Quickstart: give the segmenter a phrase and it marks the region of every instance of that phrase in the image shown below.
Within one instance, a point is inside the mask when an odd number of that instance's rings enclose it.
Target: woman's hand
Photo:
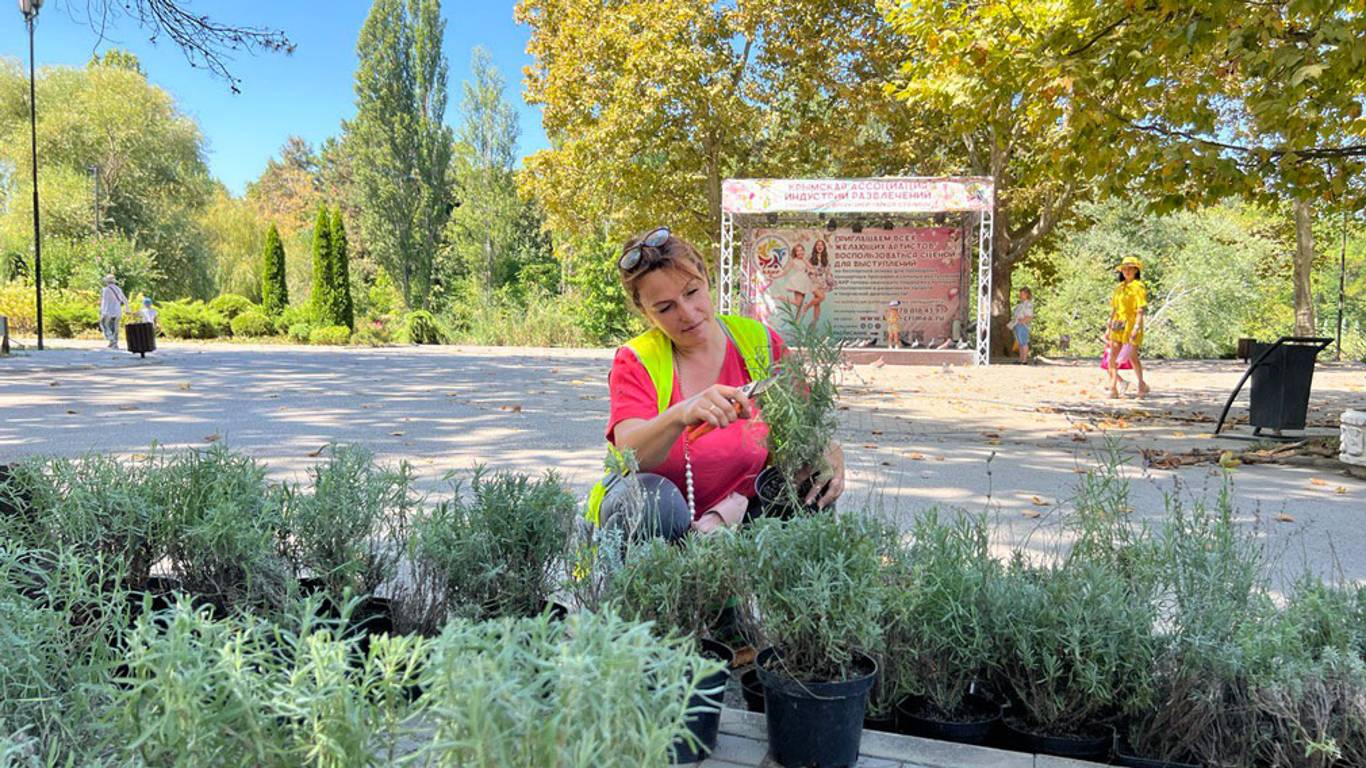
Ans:
[[[753,417],[752,403],[743,394],[740,388],[721,384],[714,384],[701,392],[679,403],[677,407],[682,426],[686,428],[704,422],[718,429],[722,428],[740,419]],[[739,405],[738,412],[735,404]]]
[[[827,448],[823,458],[824,469],[815,472],[812,478],[811,489],[804,500],[805,504],[810,505],[813,501],[822,509],[835,501],[842,493],[845,487],[845,466],[842,448],[837,442],[832,441]]]

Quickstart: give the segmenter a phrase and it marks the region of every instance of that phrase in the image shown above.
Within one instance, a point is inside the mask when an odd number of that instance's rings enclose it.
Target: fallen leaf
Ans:
[[[982,432],[982,436],[991,439],[996,439],[1000,438],[1000,434],[992,432]]]
[[[879,436],[884,434],[885,433],[881,430],[870,430],[871,435],[877,435]]]
[[[1344,486],[1337,486],[1334,492],[1340,495],[1345,495],[1348,489]]]
[[[510,405],[504,405],[500,407],[501,410],[516,413],[521,413],[523,409],[521,404],[514,404]],[[592,396],[581,396],[581,399],[593,399]]]
[[[394,431],[390,433],[393,436],[402,436],[406,433],[403,431]]]
[[[888,467],[892,466],[892,463],[888,461],[883,461],[879,463],[883,466],[888,466]]]
[[[1087,442],[1088,438],[1083,434],[1077,434],[1071,435],[1071,440],[1074,442]]]
[[[1032,519],[1037,518],[1041,516],[1040,512],[1036,510],[1023,510],[1021,514],[1025,517]]]
[[[204,438],[204,442],[213,443],[219,441],[221,438],[221,434],[215,433]]]
[[[992,446],[1000,445],[1002,441],[998,439],[990,439],[985,442],[989,445],[994,445]]]
[[[1218,463],[1222,467],[1226,469],[1232,469],[1241,465],[1241,462],[1232,451],[1224,451],[1220,456]]]
[[[182,382],[178,384],[178,388],[183,391],[187,391],[191,389],[191,384],[188,382]]]
[[[118,405],[118,410],[123,411],[133,411],[138,410],[137,406],[129,404]]]
[[[879,446],[873,443],[866,443],[861,447],[868,449],[877,449]]]
[[[1036,505],[1041,506],[1048,506],[1049,502],[1036,495],[1031,497],[1031,502]]]
[[[1281,522],[1295,522],[1295,518],[1289,514],[1283,513],[1278,514],[1276,519]]]
[[[313,451],[307,453],[306,455],[311,458],[315,458],[321,455],[321,453],[327,448],[326,443],[324,445]]]
[[[73,410],[69,409],[65,412],[70,415],[74,415],[78,413],[76,410]]]
[[[1321,478],[1316,477],[1310,479],[1310,484],[1317,486],[1325,486],[1328,484],[1327,481]]]
[[[910,453],[910,459],[914,461],[924,461],[926,457],[922,454],[917,452]]]
[[[937,462],[942,462],[946,459],[942,456],[936,456],[932,459]]]
[[[50,387],[59,387],[60,383],[57,381],[52,381],[48,383]]]

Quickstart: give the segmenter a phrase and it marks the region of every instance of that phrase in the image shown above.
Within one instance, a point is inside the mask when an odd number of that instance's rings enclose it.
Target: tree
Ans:
[[[330,324],[343,325],[354,330],[354,307],[351,293],[349,261],[347,237],[340,208],[334,208],[330,219],[331,281],[330,296],[332,300]]]
[[[231,196],[222,184],[215,182],[212,197],[198,216],[198,226],[210,265],[215,290],[220,293],[236,293],[258,301],[261,297],[262,275],[261,249],[265,231],[265,225],[252,206],[243,199]]]
[[[325,321],[330,321],[333,317],[334,302],[332,292],[335,281],[333,270],[331,222],[326,206],[319,206],[315,219],[312,240],[312,271],[310,303],[315,313]]]
[[[279,159],[271,158],[257,180],[247,185],[246,196],[261,217],[282,224],[285,231],[291,232],[306,228],[323,197],[320,161],[308,142],[298,136],[289,136],[280,150]]]
[[[514,234],[522,203],[518,196],[514,174],[519,129],[515,109],[504,99],[504,82],[487,51],[476,46],[471,57],[472,81],[464,82],[457,150],[452,167],[452,178],[462,200],[449,219],[445,238],[449,255],[446,273],[452,278],[461,275],[473,275],[484,291],[492,290],[498,283],[499,257],[503,256]]]
[[[96,48],[105,38],[106,33],[116,28],[120,20],[126,17],[149,33],[149,40],[154,44],[163,35],[177,45],[193,67],[207,69],[214,75],[226,80],[234,93],[238,92],[238,79],[232,76],[227,66],[234,52],[259,50],[292,53],[296,46],[280,31],[260,27],[222,23],[206,15],[188,10],[189,3],[170,0],[65,0],[66,12],[71,18],[88,25],[97,35]]]
[[[1290,199],[1297,232],[1293,273],[1296,334],[1314,334],[1311,278],[1313,254],[1312,205],[1328,203],[1334,209],[1359,209],[1366,197],[1359,179],[1366,153],[1366,122],[1363,118],[1362,83],[1366,78],[1366,17],[1355,0],[1239,2],[1232,0],[1193,0],[1180,3],[1077,4],[1077,17],[1049,42],[1048,57],[1062,68],[1060,77],[1079,106],[1118,128],[1113,145],[1128,158],[1148,188],[1159,190],[1163,206],[1196,205],[1234,194],[1265,202]]]
[[[215,190],[205,164],[203,139],[194,121],[180,112],[170,94],[149,83],[136,67],[98,63],[82,68],[54,67],[38,72],[38,152],[43,166],[40,178],[45,238],[79,240],[93,236],[98,218],[100,231],[121,236],[152,255],[159,278],[150,288],[158,295],[207,297],[213,293],[215,276],[199,219]],[[0,62],[0,165],[13,169],[0,196],[0,235],[9,250],[29,252],[32,234],[27,79],[16,62]],[[98,210],[94,206],[92,168],[100,191]]]
[[[397,277],[408,306],[425,307],[430,290],[434,255],[448,212],[447,172],[450,160],[451,133],[444,121],[447,67],[440,47],[444,28],[438,0],[375,0],[356,45],[360,63],[356,72],[357,116],[345,125],[344,143],[356,160],[352,166],[360,214],[359,223],[368,252]]]
[[[289,305],[285,268],[285,250],[276,226],[273,222],[267,231],[261,271],[262,279],[261,286],[262,306],[267,316],[278,317]]]
[[[540,204],[553,231],[575,237],[615,239],[662,224],[703,245],[714,243],[719,224],[721,181],[729,176],[878,175],[909,171],[922,143],[935,137],[908,132],[907,111],[883,90],[898,61],[893,32],[873,0],[778,0],[762,3],[662,0],[648,4],[628,0],[520,0],[514,13],[531,30],[528,50],[535,62],[526,72],[525,100],[543,107],[543,124],[552,146],[525,159],[519,183]]]

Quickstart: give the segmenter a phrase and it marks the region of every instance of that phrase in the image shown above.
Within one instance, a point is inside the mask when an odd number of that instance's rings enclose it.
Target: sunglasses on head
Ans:
[[[619,269],[625,272],[629,272],[635,269],[640,265],[644,248],[650,248],[657,249],[663,246],[668,240],[671,234],[669,228],[661,226],[650,232],[637,243],[626,249],[619,260]]]

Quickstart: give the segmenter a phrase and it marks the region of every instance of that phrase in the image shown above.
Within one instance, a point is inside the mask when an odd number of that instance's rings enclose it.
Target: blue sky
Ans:
[[[284,31],[298,47],[292,55],[262,53],[237,55],[230,69],[240,80],[241,94],[233,95],[226,83],[202,69],[192,68],[175,45],[163,39],[154,45],[148,42],[148,34],[125,19],[99,45],[99,50],[116,47],[133,51],[140,59],[151,81],[173,94],[181,110],[196,120],[206,139],[207,159],[212,173],[238,195],[255,178],[291,133],[317,144],[340,131],[340,121],[354,115],[352,77],[356,66],[355,41],[371,4],[368,0],[287,0],[277,3],[250,3],[228,0],[187,0],[190,10],[225,22],[272,27]],[[513,22],[513,0],[445,0],[442,11],[446,19],[445,52],[451,66],[446,122],[458,123],[462,82],[469,77],[470,52],[480,44],[490,51],[508,84],[506,97],[518,108],[523,156],[547,146],[538,109],[527,106],[521,98],[522,67],[531,62],[525,51],[529,31]],[[48,0],[38,19],[36,41],[37,65],[85,65],[95,47],[98,35],[76,17],[86,9],[85,0]],[[0,7],[0,56],[20,58],[27,64],[27,35],[15,2]]]

